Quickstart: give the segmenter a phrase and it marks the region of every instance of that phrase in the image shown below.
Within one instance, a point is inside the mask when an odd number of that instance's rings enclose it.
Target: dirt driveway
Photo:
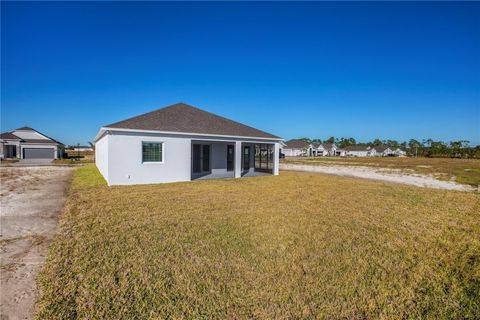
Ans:
[[[48,247],[56,230],[58,216],[63,206],[69,181],[72,174],[73,168],[69,167],[0,167],[0,174],[1,181],[0,186],[0,280],[1,289],[0,300],[0,319],[30,319],[33,315],[36,297],[36,291],[35,278],[45,259]]]

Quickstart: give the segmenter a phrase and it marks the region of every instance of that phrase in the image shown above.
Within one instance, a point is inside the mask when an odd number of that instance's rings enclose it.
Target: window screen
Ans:
[[[163,160],[163,144],[161,143],[143,142],[142,145],[142,162],[162,162]]]

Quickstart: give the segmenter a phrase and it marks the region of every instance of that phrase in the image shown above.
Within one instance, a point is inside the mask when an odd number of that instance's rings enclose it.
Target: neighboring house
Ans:
[[[335,152],[335,156],[345,157],[346,155],[346,150],[344,149],[336,149]]]
[[[318,156],[345,156],[345,150],[341,149],[334,143],[320,143],[315,145],[317,153],[315,154]]]
[[[294,139],[286,142],[286,146],[283,150],[286,156],[308,156],[312,157],[319,156],[345,156],[345,151],[339,148],[333,143],[309,143],[303,140]]]
[[[346,157],[347,156],[358,157],[364,157],[375,156],[376,152],[377,151],[369,146],[349,146],[344,149]]]
[[[328,153],[325,155],[332,156],[337,156],[337,150],[339,150],[338,146],[334,143],[322,143],[322,145],[324,149]]]
[[[384,145],[380,145],[378,146],[374,146],[373,148],[375,151],[375,156],[394,156],[393,151],[390,147]]]
[[[287,156],[295,157],[296,156],[312,156],[314,147],[313,145],[303,140],[295,139],[291,139],[293,140],[286,141],[283,149],[283,153]]]
[[[399,148],[398,148],[394,150],[393,153],[395,156],[400,157],[405,157],[406,155],[406,151],[403,150]]]
[[[199,179],[235,177],[263,175],[279,175],[279,150],[282,138],[179,102],[173,105],[102,127],[95,138],[95,157],[97,167],[109,185],[147,184],[195,180]]]
[[[63,157],[64,146],[63,144],[45,135],[34,129],[27,127],[22,127],[9,132],[2,133],[0,136],[1,151],[0,158],[5,159],[57,159]]]
[[[314,155],[317,156],[326,156],[328,155],[328,151],[323,144],[324,143],[313,143],[312,146],[314,151]]]

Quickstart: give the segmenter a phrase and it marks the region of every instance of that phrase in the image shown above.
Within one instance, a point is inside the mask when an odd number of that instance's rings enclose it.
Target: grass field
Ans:
[[[316,165],[337,165],[364,166],[391,169],[400,169],[409,172],[432,175],[441,180],[451,180],[452,178],[459,183],[472,185],[476,186],[480,185],[480,159],[463,159],[441,158],[414,158],[406,157],[402,158],[398,157],[367,157],[363,158],[359,157],[352,158],[336,157],[296,157],[292,158],[281,159],[283,163],[296,163]]]
[[[283,172],[280,176],[202,181],[159,185],[108,187],[93,165],[76,169],[58,235],[52,244],[46,264],[38,280],[41,292],[37,317],[41,319],[180,319],[311,319],[315,318],[384,319],[475,319],[480,313],[480,194],[428,189],[316,174]]]

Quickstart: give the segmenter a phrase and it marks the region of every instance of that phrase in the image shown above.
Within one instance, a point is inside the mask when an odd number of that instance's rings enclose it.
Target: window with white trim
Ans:
[[[142,162],[163,162],[163,143],[159,142],[142,142]]]

